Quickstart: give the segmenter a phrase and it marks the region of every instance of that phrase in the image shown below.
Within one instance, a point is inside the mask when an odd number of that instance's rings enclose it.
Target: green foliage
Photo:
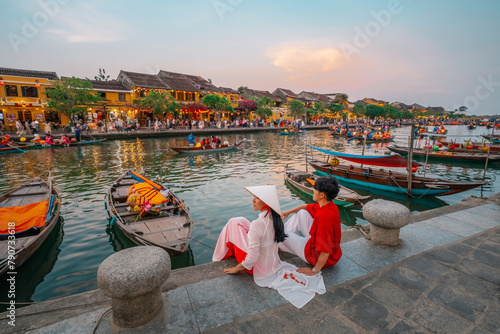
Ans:
[[[214,110],[216,120],[220,120],[221,111],[234,111],[233,107],[232,107],[230,102],[225,97],[221,97],[218,95],[214,94],[210,94],[205,96],[202,101],[204,105],[213,110]]]
[[[377,118],[378,117],[385,117],[386,115],[386,111],[383,107],[375,105],[368,105],[366,108],[366,110],[365,115],[370,118],[373,119]]]
[[[301,117],[305,114],[306,110],[306,109],[304,105],[301,101],[295,100],[293,100],[289,102],[290,114],[293,118],[299,118]]]
[[[388,104],[383,107],[385,111],[385,116],[390,118],[392,119],[396,119],[400,117],[400,112],[393,106]]]
[[[337,94],[334,100],[336,103],[345,104],[348,102],[348,95],[344,93],[339,93],[341,94]]]
[[[51,89],[46,89],[45,93],[49,99],[48,108],[57,113],[67,115],[70,119],[70,125],[71,123],[72,115],[83,113],[85,113],[87,106],[91,105],[91,104],[102,100],[93,89],[92,84],[88,81],[73,77],[71,78],[64,78],[60,80],[55,80]]]
[[[247,86],[241,86],[237,89],[240,93],[244,93],[248,88]]]
[[[407,119],[414,119],[414,115],[408,110],[404,110],[403,112],[402,110],[400,117],[398,118]]]
[[[315,102],[314,105],[314,111],[316,112],[315,114],[323,113],[325,110],[325,103],[323,102]]]
[[[366,111],[365,107],[361,104],[356,104],[353,109],[352,112],[355,116],[360,117],[364,116],[366,112]]]
[[[169,92],[163,91],[162,92],[152,90],[146,97],[142,99],[135,99],[133,104],[138,104],[139,108],[147,110],[155,114],[160,115],[164,113],[172,114],[177,115],[181,105],[176,102],[175,99]]]
[[[274,105],[274,101],[270,98],[266,96],[263,97],[257,101],[257,105],[256,114],[261,118],[263,118],[268,117],[272,115],[272,106]]]
[[[106,75],[106,73],[104,69],[99,68],[99,75],[94,77],[96,81],[108,81],[109,79],[110,75]]]

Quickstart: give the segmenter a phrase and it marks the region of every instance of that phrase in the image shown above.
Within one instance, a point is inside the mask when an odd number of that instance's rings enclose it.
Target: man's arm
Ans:
[[[284,212],[282,212],[282,216],[284,220],[285,219],[291,214],[296,213],[301,210],[306,210],[307,208],[307,204],[303,204],[305,205],[296,206],[298,207],[291,209]]]
[[[315,265],[314,268],[318,273],[320,272],[327,261],[329,257],[330,253],[325,252],[321,252]],[[309,276],[313,276],[317,274],[309,267],[303,267],[305,268],[301,268],[297,269],[297,272],[302,273]]]

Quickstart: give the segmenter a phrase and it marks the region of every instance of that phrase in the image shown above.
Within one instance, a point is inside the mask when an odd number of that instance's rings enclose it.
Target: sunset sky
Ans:
[[[286,1],[239,0],[135,1],[92,1],[42,0],[37,1],[4,1],[0,15],[0,67],[54,71],[60,76],[94,77],[102,67],[115,79],[120,70],[156,74],[160,69],[209,77],[215,85],[234,88],[244,85],[254,89],[274,91],[277,87],[290,89],[297,94],[304,90],[325,93],[345,92],[351,102],[368,96],[390,102],[418,103],[424,106],[441,106],[451,111],[462,105],[469,106],[468,114],[500,114],[500,0],[462,1],[401,0],[381,1],[368,0]]]

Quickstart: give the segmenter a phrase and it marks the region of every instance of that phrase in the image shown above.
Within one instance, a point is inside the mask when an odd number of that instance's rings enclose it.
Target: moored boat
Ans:
[[[413,149],[412,152],[413,157],[422,160],[428,159],[434,161],[441,161],[469,163],[474,162],[481,163],[485,163],[487,158],[490,163],[500,162],[500,154],[489,154],[481,152],[461,152],[445,151],[439,150],[435,151],[430,149]],[[387,148],[392,151],[399,154],[408,155],[408,147],[392,146],[388,146]]]
[[[100,144],[107,139],[104,139],[106,138],[102,139],[96,139],[87,141],[75,142],[70,142],[70,143],[66,145],[58,143],[55,143],[51,145],[46,145],[39,143],[30,143],[26,144],[25,149],[43,149],[47,148],[64,147],[70,146],[71,147],[76,147],[89,145],[93,145]]]
[[[390,170],[380,169],[376,170],[371,167],[355,167],[351,165],[337,165],[308,158],[308,162],[320,175],[335,176],[341,183],[399,193],[409,194],[409,185],[408,174],[395,172]],[[446,180],[412,175],[411,186],[411,194],[418,196],[439,196],[448,195],[472,189],[490,183],[487,181],[465,182],[450,181]],[[327,154],[336,156],[343,159],[363,165],[367,165],[389,167],[406,167],[408,162],[405,158],[399,155],[379,156],[364,156],[345,154],[338,152],[321,149],[310,146],[312,148]],[[412,169],[415,169],[420,165],[412,161]]]
[[[313,184],[318,177],[314,174],[297,170],[293,168],[286,167],[284,173],[285,181],[289,183],[292,187],[301,193],[312,199],[314,189]],[[337,206],[346,207],[361,203],[365,201],[371,197],[369,196],[362,196],[350,189],[340,185],[340,190],[338,195],[333,201]]]
[[[386,143],[394,140],[392,139],[394,138],[381,138],[377,139],[373,138],[366,138],[366,143]],[[362,142],[365,141],[365,137],[361,136],[356,137],[354,138]]]
[[[289,131],[291,132],[285,131],[287,132],[283,131],[279,133],[281,134],[279,135],[297,135],[302,134],[306,131]]]
[[[126,237],[138,245],[151,245],[163,248],[172,256],[177,256],[187,252],[192,233],[193,223],[190,211],[179,197],[171,190],[132,171],[129,171],[115,181],[108,191],[105,197],[105,204],[112,223],[116,224]],[[132,204],[130,195],[136,196]]]
[[[4,144],[0,145],[0,154],[5,153],[25,153],[24,150],[28,148],[26,147],[28,146],[24,145],[11,144],[7,145]]]
[[[451,149],[450,147],[454,146],[453,151],[481,151],[484,153],[488,152],[488,146],[490,151],[491,152],[500,152],[500,145],[490,145],[485,142],[484,143],[472,142],[463,143],[459,144],[460,143],[448,142],[444,141],[440,143],[447,147]]]
[[[58,221],[60,212],[60,199],[59,194],[54,187],[53,189],[50,172],[47,182],[38,177],[27,183],[16,188],[0,197],[0,275],[13,271],[24,263],[38,249],[48,236]],[[14,244],[11,240],[15,240]]]
[[[212,146],[201,146],[199,147],[195,146],[191,147],[187,146],[188,147],[170,147],[170,149],[180,153],[193,153],[198,154],[205,153],[209,153],[225,151],[235,149],[239,146],[245,141],[246,141],[246,137],[244,139],[240,141],[233,144],[224,144]]]

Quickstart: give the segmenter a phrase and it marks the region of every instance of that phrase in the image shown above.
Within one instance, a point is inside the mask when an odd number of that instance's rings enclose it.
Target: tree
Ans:
[[[239,91],[237,92],[244,93],[247,89],[248,91],[248,87],[246,86],[240,86],[237,90]]]
[[[59,114],[65,114],[70,120],[70,127],[72,124],[72,116],[77,114],[84,113],[89,105],[102,100],[93,89],[91,82],[73,77],[71,78],[64,78],[59,80],[55,80],[52,87],[45,90],[45,93],[49,99],[48,108]]]
[[[400,117],[400,113],[394,106],[387,104],[389,105],[384,106],[385,115],[390,118],[392,119],[396,119]]]
[[[334,101],[341,104],[348,104],[348,95],[344,93],[341,93],[336,95]]]
[[[157,115],[161,115],[164,113],[171,114],[175,117],[182,106],[176,102],[174,97],[168,92],[164,91],[156,91],[152,90],[146,97],[142,99],[135,99],[134,104],[138,105],[139,108],[147,110]]]
[[[110,76],[111,75],[106,75],[106,73],[104,69],[99,68],[99,75],[95,76],[95,80],[100,81],[108,81]]]
[[[294,118],[300,118],[306,113],[306,109],[302,102],[301,102],[297,100],[293,100],[289,102],[290,115]]]
[[[361,104],[356,104],[353,108],[352,113],[357,117],[361,117],[365,115],[366,111],[365,107]]]
[[[468,107],[464,106],[461,106],[457,109],[461,112],[459,113],[466,114],[466,110],[467,112]]]
[[[211,109],[215,111],[215,117],[216,121],[220,120],[222,111],[233,111],[233,106],[232,108],[231,104],[228,99],[215,94],[211,94],[205,96],[202,101],[204,105]]]
[[[325,110],[325,103],[323,102],[315,102],[314,105],[314,110],[318,113],[316,114],[320,114],[324,112]]]
[[[260,118],[264,118],[268,117],[272,115],[272,106],[274,105],[274,101],[270,98],[266,96],[261,97],[257,102],[257,106],[256,113]]]
[[[366,116],[372,119],[374,119],[378,117],[384,117],[386,114],[385,110],[383,107],[375,105],[368,105],[366,108],[366,113],[365,111]]]

